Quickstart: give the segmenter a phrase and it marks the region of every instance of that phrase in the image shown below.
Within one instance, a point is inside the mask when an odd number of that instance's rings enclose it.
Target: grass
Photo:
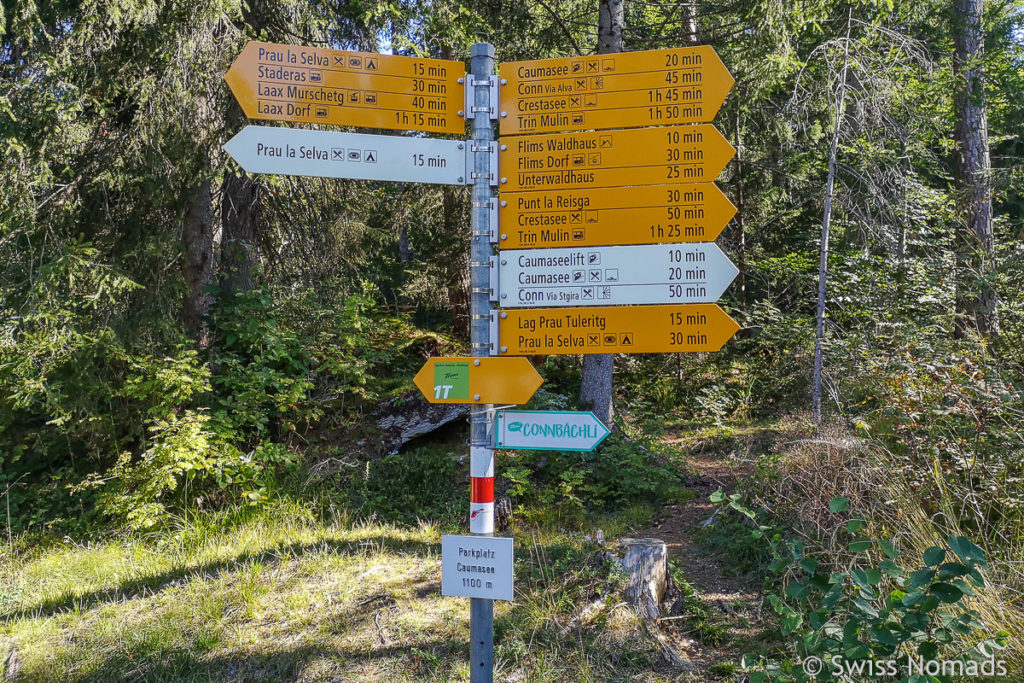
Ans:
[[[452,634],[452,626],[418,616],[420,596],[435,583],[437,530],[428,525],[408,529],[363,523],[346,528],[314,523],[302,510],[236,511],[246,520],[195,519],[168,539],[132,539],[89,546],[55,545],[31,558],[6,560],[2,569],[3,582],[20,598],[4,604],[2,635],[17,647],[24,680],[103,680],[138,677],[154,680],[215,680],[236,676],[239,680],[298,675],[314,661],[345,661],[371,675],[394,669],[395,659],[385,646],[388,638],[366,627],[364,605],[399,609],[388,625],[422,649],[434,648]],[[438,604],[452,608],[454,600],[438,597]]]
[[[708,673],[719,678],[724,678],[736,676],[740,671],[739,665],[731,662],[719,662],[708,667]]]
[[[241,508],[180,518],[166,531],[85,544],[61,541],[0,555],[0,672],[23,681],[271,681],[276,680],[445,681],[468,678],[468,601],[440,595],[440,533],[449,531],[429,522],[406,526],[315,517],[304,502],[284,500],[266,508]],[[496,677],[502,680],[537,681],[671,680],[631,610],[617,608],[566,636],[559,629],[574,616],[580,602],[610,588],[606,571],[587,562],[597,549],[578,533],[566,533],[547,525],[516,529],[517,600],[496,603]]]

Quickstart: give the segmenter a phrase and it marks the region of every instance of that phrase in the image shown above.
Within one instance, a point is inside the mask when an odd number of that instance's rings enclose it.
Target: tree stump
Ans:
[[[660,613],[659,606],[666,592],[667,578],[667,547],[664,541],[652,538],[638,539],[625,538],[620,540],[620,546],[624,551],[622,566],[628,576],[626,597],[631,603],[640,607],[642,614],[648,619],[657,619]]]

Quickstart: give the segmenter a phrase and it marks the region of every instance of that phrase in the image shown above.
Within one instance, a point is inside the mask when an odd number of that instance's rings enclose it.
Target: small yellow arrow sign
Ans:
[[[615,130],[549,135],[514,136],[502,138],[499,155],[500,190],[505,191],[541,191],[553,189],[581,189],[643,185],[712,182],[735,154],[735,149],[711,124]]]
[[[735,81],[711,46],[694,47],[620,53],[616,54],[503,63],[502,68],[500,134],[537,133],[711,122]]]
[[[714,241],[735,214],[736,208],[713,182],[692,184],[640,186],[583,190],[579,189],[502,193],[499,211],[501,234],[500,249],[647,244]]]
[[[429,403],[478,404],[526,404],[544,381],[526,358],[472,357],[430,358],[413,379]]]
[[[465,133],[465,120],[457,114],[464,105],[464,89],[457,81],[465,75],[464,64],[454,61],[406,57],[250,41],[224,77],[247,117],[257,119],[461,134]]]
[[[738,331],[739,325],[715,304],[668,305],[535,309],[510,309],[501,311],[499,326],[500,353],[504,355],[635,353],[716,352]]]

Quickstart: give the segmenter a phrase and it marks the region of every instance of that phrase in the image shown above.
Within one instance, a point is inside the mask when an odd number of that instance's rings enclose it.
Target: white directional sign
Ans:
[[[274,174],[442,184],[465,184],[466,172],[465,143],[459,141],[383,135],[375,135],[261,126],[247,126],[224,145],[224,149],[248,172]]]
[[[504,537],[442,535],[442,570],[441,583],[442,595],[489,599],[513,600],[513,539]]]
[[[502,410],[497,412],[495,447],[501,449],[583,451],[592,451],[609,433],[607,427],[591,412]]]
[[[504,307],[599,306],[638,304],[695,303],[716,301],[739,272],[714,243],[672,244],[502,251],[499,257],[499,302]]]

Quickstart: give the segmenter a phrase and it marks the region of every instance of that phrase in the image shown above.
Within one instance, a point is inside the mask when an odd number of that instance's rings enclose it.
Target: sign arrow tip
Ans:
[[[245,135],[245,128],[234,135],[232,138],[222,145],[222,149],[237,163],[245,170],[249,170],[246,165],[242,139]]]

